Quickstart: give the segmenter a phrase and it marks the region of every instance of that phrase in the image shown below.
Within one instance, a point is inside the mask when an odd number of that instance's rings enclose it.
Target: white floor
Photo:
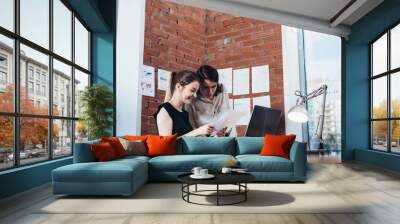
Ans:
[[[34,212],[47,201],[55,201],[51,193],[50,186],[44,186],[0,202],[0,223],[27,223],[31,224],[68,223],[116,223],[120,224],[135,223],[145,224],[150,223],[174,224],[181,223],[205,224],[210,223],[214,224],[225,223],[233,224],[242,223],[250,224],[255,223],[360,223],[400,224],[400,175],[398,174],[356,163],[349,163],[345,164],[311,164],[307,184],[316,184],[323,187],[344,200],[352,200],[365,205],[359,213],[326,213],[318,214],[314,213],[292,214],[181,214],[39,214]],[[316,195],[314,203],[319,203]]]

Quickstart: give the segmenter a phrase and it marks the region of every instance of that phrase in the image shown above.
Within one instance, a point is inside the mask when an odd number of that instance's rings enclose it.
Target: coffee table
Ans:
[[[219,206],[236,204],[244,202],[247,200],[247,193],[249,190],[246,184],[255,180],[255,178],[253,175],[246,173],[230,173],[226,174],[218,173],[213,174],[215,177],[211,179],[194,179],[190,177],[191,173],[186,174],[178,175],[177,180],[182,183],[181,192],[182,190],[182,199],[189,203],[203,205],[215,205]],[[216,197],[216,204],[206,204],[194,202],[190,200],[191,196]],[[221,197],[231,197],[233,196],[239,196],[239,200],[229,203],[225,203],[221,202]],[[216,186],[215,190],[198,190],[197,185],[214,185]],[[230,190],[220,189],[220,185],[234,185],[238,186],[237,190]],[[196,190],[192,191],[190,190],[190,186],[194,185]],[[216,194],[206,194],[206,193],[214,192]]]

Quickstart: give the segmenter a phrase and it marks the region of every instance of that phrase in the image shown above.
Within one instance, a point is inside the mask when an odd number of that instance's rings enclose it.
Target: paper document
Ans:
[[[215,121],[212,124],[214,128],[215,132],[219,132],[221,130],[226,127],[232,127],[236,125],[243,116],[245,116],[245,112],[243,111],[236,111],[230,110],[232,111],[228,111],[223,114]]]

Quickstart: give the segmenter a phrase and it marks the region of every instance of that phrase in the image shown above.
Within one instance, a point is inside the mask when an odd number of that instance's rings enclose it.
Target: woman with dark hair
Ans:
[[[216,120],[226,112],[231,110],[229,103],[229,97],[227,92],[223,85],[219,83],[219,78],[218,71],[213,67],[209,65],[202,65],[197,71],[197,75],[199,79],[200,85],[199,91],[197,97],[193,100],[191,104],[187,104],[185,107],[189,114],[189,119],[193,127],[199,127],[205,124],[210,123]],[[229,135],[232,129],[231,127],[226,127],[217,133],[218,136],[224,136]],[[233,136],[236,133],[232,133]]]
[[[193,136],[208,135],[213,132],[213,128],[210,124],[205,124],[194,129],[190,123],[188,112],[184,110],[184,105],[190,104],[196,98],[196,94],[200,87],[199,78],[196,73],[189,71],[181,71],[179,72],[172,72],[170,77],[169,90],[171,96],[168,101],[160,105],[154,116],[156,120],[159,135],[164,136],[175,134],[179,136]]]

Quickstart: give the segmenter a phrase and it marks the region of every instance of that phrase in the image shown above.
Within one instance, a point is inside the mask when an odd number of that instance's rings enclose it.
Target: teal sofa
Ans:
[[[181,174],[190,172],[193,167],[199,166],[208,169],[212,172],[219,172],[228,160],[236,160],[242,168],[247,168],[249,172],[255,176],[257,182],[304,182],[306,178],[307,163],[306,154],[306,144],[297,142],[293,143],[290,153],[290,159],[273,156],[258,156],[263,145],[264,137],[239,137],[235,138],[229,137],[217,138],[195,137],[183,137],[177,141],[177,155],[151,157],[141,156],[128,156],[121,159],[105,162],[96,162],[89,145],[99,142],[95,141],[75,144],[74,163],[52,170],[52,185],[54,194],[81,195],[132,195],[142,186],[148,182],[176,181],[176,177]]]

